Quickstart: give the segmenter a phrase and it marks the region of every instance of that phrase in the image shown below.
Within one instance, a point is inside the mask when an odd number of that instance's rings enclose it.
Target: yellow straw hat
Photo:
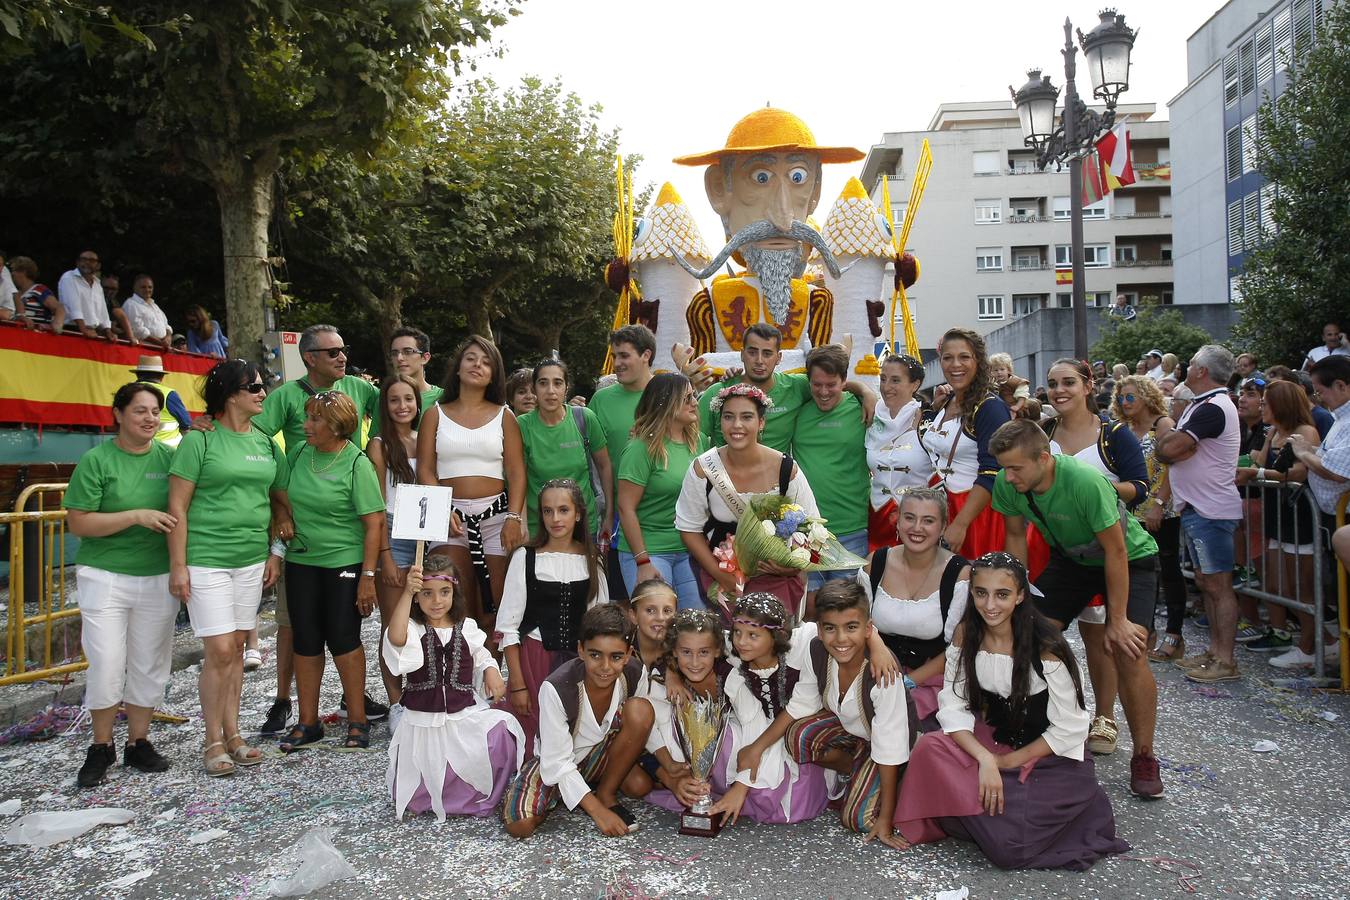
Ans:
[[[865,154],[856,148],[818,146],[811,131],[800,118],[782,109],[766,107],[757,110],[744,117],[733,126],[723,149],[697,154],[678,157],[673,160],[676,164],[695,166],[712,164],[727,154],[762,152],[807,151],[818,155],[822,163],[847,163],[862,160]]]

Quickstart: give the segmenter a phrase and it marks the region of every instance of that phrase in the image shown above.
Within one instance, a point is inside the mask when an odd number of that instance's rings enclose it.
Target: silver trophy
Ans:
[[[710,781],[725,729],[726,705],[722,696],[706,697],[696,695],[693,699],[678,705],[674,708],[674,723],[676,735],[694,777],[703,782]],[[709,837],[716,836],[722,826],[722,817],[712,815],[713,800],[710,794],[706,794],[681,815],[680,834]]]

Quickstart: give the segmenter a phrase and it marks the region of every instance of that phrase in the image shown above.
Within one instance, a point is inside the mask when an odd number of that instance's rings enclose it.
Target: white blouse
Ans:
[[[951,602],[945,622],[941,614],[940,588],[928,596],[911,600],[892,597],[880,582],[873,597],[872,618],[879,632],[927,640],[941,636],[949,645],[955,629],[964,615],[968,602],[969,585],[967,580],[960,580],[955,584]],[[859,569],[857,582],[870,592],[870,574]]]
[[[1049,726],[1042,736],[1056,755],[1082,761],[1091,718],[1085,708],[1079,703],[1072,678],[1066,666],[1060,660],[1044,660],[1044,680],[1037,675],[1034,669],[1030,672],[1029,690],[1032,695],[1049,690],[1047,713]],[[965,695],[965,676],[960,666],[960,648],[952,646],[947,649],[944,684],[939,696],[938,721],[944,732],[973,731],[975,719]],[[996,654],[981,650],[976,657],[976,670],[981,687],[1007,699],[1011,692],[1013,658],[1005,654]]]
[[[733,655],[728,657],[734,668],[724,682],[724,691],[738,725],[740,745],[732,749],[737,751],[759,739],[773,721],[765,712],[759,696],[750,688],[740,670],[741,660]],[[735,772],[735,780],[755,788],[778,788],[786,772],[795,780],[797,771],[788,754],[785,741],[781,739],[765,749],[758,772],[758,780],[751,780],[749,769]],[[810,667],[809,645],[817,635],[817,625],[813,622],[799,624],[792,632],[789,648],[781,665],[801,671],[803,666]],[[766,681],[776,674],[778,665],[768,669],[753,671]],[[735,760],[733,755],[729,769],[734,767]],[[784,700],[791,701],[791,695]]]
[[[938,420],[934,420],[924,433],[922,441],[935,471],[942,476],[947,490],[953,493],[965,493],[973,487],[979,471],[977,440],[962,432],[962,417],[956,413],[940,424]],[[949,466],[947,461],[954,441],[958,441]]]
[[[730,510],[716,488],[709,492],[707,478],[697,473],[691,464],[685,475],[675,512],[675,526],[678,531],[702,533],[710,516],[724,522],[735,523],[740,518]],[[808,515],[818,516],[819,512],[811,487],[799,466],[794,466],[795,470],[789,482],[786,497],[788,501],[801,506]],[[739,496],[746,502],[758,492],[738,492]]]
[[[614,717],[628,697],[625,678],[621,675],[615,682],[608,708],[598,722],[585,691],[584,680],[576,688],[581,692],[575,726],[569,727],[564,707],[555,687],[550,681],[543,682],[538,695],[540,720],[538,746],[541,778],[544,784],[557,786],[568,809],[574,809],[591,790],[577,766],[610,732]]]
[[[879,509],[891,499],[897,499],[906,488],[925,486],[933,471],[933,464],[918,435],[916,427],[921,411],[919,401],[910,400],[892,419],[884,403],[879,402],[876,406],[873,422],[866,432],[865,441],[868,467],[871,473],[870,501],[872,509]]]
[[[496,618],[496,632],[500,635],[499,647],[503,649],[520,643],[519,628],[524,616],[528,599],[526,595],[526,551],[522,547],[513,553],[508,569],[501,602]],[[537,580],[551,582],[572,582],[584,580],[588,575],[585,557],[580,554],[536,551],[535,574]],[[596,577],[599,583],[594,599],[587,607],[608,601],[609,595],[604,565],[597,565]],[[540,640],[541,632],[537,628],[525,636]]]
[[[909,760],[909,723],[904,683],[898,679],[890,686],[875,684],[871,690],[874,714],[870,730],[864,718],[861,703],[861,690],[867,662],[840,698],[837,662],[830,656],[826,663],[826,684],[823,698],[812,667],[808,662],[803,668],[788,707],[789,714],[796,720],[818,713],[823,706],[835,714],[846,731],[854,736],[870,742],[870,758],[881,765],[901,765]]]
[[[462,624],[462,633],[470,649],[474,663],[473,679],[476,698],[476,704],[456,713],[428,712],[410,709],[404,711],[405,722],[418,726],[437,727],[475,709],[489,706],[483,695],[483,676],[488,669],[500,671],[497,663],[486,647],[486,635],[472,618],[466,617]],[[392,674],[396,676],[408,675],[422,668],[425,661],[422,642],[427,627],[410,619],[407,628],[407,638],[403,647],[395,647],[389,640],[387,628],[382,639],[382,658]],[[437,628],[436,632],[444,644],[450,639],[453,628]]]

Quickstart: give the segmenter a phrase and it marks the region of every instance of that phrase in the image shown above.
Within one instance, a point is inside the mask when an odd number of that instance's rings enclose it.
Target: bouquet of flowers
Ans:
[[[738,524],[735,536],[735,554],[739,568],[749,576],[754,576],[761,560],[803,571],[822,571],[857,568],[865,565],[866,561],[845,549],[825,526],[826,520],[818,516],[810,515],[800,506],[776,494],[765,494],[752,497]]]

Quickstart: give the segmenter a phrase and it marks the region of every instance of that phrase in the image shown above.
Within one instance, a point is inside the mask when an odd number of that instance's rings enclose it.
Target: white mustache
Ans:
[[[784,238],[810,245],[820,253],[826,267],[833,277],[838,278],[857,261],[842,269],[825,243],[823,236],[805,223],[795,221],[786,233],[765,219],[744,227],[734,234],[711,262],[701,270],[695,268],[679,253],[674,254],[676,261],[697,280],[705,280],[719,270],[732,253],[749,243],[775,238]],[[797,269],[795,276],[799,278],[806,265],[803,259]]]

